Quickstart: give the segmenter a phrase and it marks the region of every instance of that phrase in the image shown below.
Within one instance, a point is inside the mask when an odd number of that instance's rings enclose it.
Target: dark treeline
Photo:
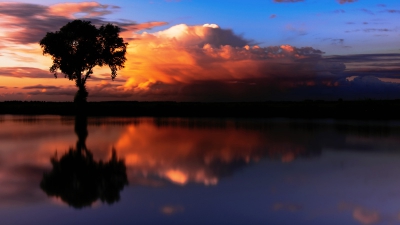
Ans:
[[[130,102],[123,101],[109,102],[88,102],[84,109],[77,109],[77,105],[72,102],[40,102],[34,101],[30,102],[12,101],[0,102],[0,114],[39,115],[49,114],[50,115],[74,115],[78,112],[84,110],[86,115],[91,116],[117,116],[140,117],[204,117],[227,118],[271,118],[275,117],[290,118],[308,118],[359,119],[396,120],[400,119],[400,100],[363,100],[359,101],[321,101],[285,102],[234,102],[216,103],[194,102],[138,102],[134,101]]]

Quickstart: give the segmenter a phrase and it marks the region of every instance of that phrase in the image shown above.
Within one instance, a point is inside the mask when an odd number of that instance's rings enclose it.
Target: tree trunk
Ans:
[[[87,102],[88,93],[84,84],[80,84],[79,86],[77,85],[78,86],[78,90],[76,94],[75,93],[74,102],[79,104],[83,104]]]
[[[78,76],[76,80],[76,85],[78,88],[78,90],[74,98],[74,102],[76,106],[76,114],[78,115],[82,114],[82,115],[86,114],[86,109],[88,93],[86,89],[85,82],[82,78],[81,80],[81,76]]]

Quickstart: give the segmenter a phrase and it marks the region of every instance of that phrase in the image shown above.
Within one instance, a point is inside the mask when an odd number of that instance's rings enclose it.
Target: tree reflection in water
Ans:
[[[84,116],[76,116],[75,121],[75,132],[78,136],[78,140],[76,144],[76,149],[71,148],[61,158],[57,158],[57,154],[51,158],[53,168],[49,173],[45,173],[40,184],[40,188],[48,194],[46,195],[60,197],[65,202],[71,206],[76,208],[80,208],[89,206],[98,199],[109,204],[119,201],[120,197],[120,192],[128,182],[126,172],[126,166],[124,161],[117,158],[115,149],[112,150],[112,158],[107,162],[101,161],[97,162],[93,159],[93,155],[86,147],[86,139],[88,135],[87,126],[87,118]]]

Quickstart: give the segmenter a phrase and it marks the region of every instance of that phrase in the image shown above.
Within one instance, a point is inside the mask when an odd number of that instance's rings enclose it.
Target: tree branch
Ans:
[[[92,68],[94,67],[90,67],[88,71],[86,73],[84,77],[83,82],[85,83],[88,77],[91,77],[89,76],[93,73]]]

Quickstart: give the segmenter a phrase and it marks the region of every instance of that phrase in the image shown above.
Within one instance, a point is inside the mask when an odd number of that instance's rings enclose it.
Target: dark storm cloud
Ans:
[[[358,70],[355,70],[347,71],[344,73],[347,77],[356,76],[362,77],[365,76],[371,76],[379,78],[387,78],[400,79],[400,69],[394,69],[390,70],[386,69],[381,69],[373,70],[371,69],[367,71],[366,71],[362,69]]]
[[[338,62],[346,64],[347,68],[343,73],[346,77],[355,76],[363,77],[368,76],[368,77],[385,78],[400,78],[400,54],[361,54],[357,55],[349,55],[328,57],[324,60],[331,63]]]
[[[159,82],[151,86],[149,91],[141,93],[137,93],[136,97],[141,100],[156,99],[156,100],[187,101],[235,102],[246,101],[277,101],[281,100],[286,101],[301,101],[307,99],[311,99],[316,100],[320,99],[327,100],[336,100],[340,98],[350,100],[365,99],[369,98],[374,99],[396,99],[400,98],[400,85],[396,83],[384,82],[375,77],[369,76],[358,77],[351,81],[347,80],[344,76],[336,76],[338,77],[327,79],[319,78],[311,86],[301,80],[293,82],[293,87],[282,89],[272,84],[267,80],[257,79],[243,81],[239,82],[205,81],[189,84],[172,85]]]
[[[378,76],[382,78],[393,78],[393,75],[397,74],[400,79],[400,54],[358,54],[356,55],[351,55],[335,56],[324,59],[329,62],[339,62],[344,63],[352,68],[345,73],[357,73],[358,75],[363,74],[370,76],[371,75]]]
[[[345,73],[333,79],[328,85],[321,83],[311,86],[297,86],[280,93],[276,92],[271,99],[268,95],[268,100],[291,100],[300,101],[306,99],[319,100],[317,99],[326,100],[336,100],[340,98],[348,100],[375,99],[400,99],[400,84],[398,83],[385,82],[374,76],[369,76],[364,73],[359,73],[357,77],[352,80],[349,80],[343,77],[352,73]]]
[[[354,55],[343,55],[328,57],[326,57],[326,60],[331,61],[338,61],[346,63],[353,62],[362,62],[366,63],[377,62],[397,62],[400,58],[400,54],[356,54]]]
[[[400,78],[400,54],[372,54],[368,55],[357,55],[335,56],[298,60],[299,64],[292,62],[287,64],[283,63],[265,64],[265,68],[260,67],[259,71],[269,75],[263,77],[223,80],[205,80],[188,83],[178,83],[170,84],[159,82],[150,85],[148,90],[136,93],[136,97],[140,100],[156,99],[158,100],[201,101],[255,101],[278,100],[293,100],[316,99],[335,100],[339,98],[356,100],[369,98],[374,99],[395,99],[400,98],[400,84],[382,81],[381,78]],[[282,68],[291,68],[286,71]]]
[[[366,98],[375,99],[400,99],[400,84],[398,83],[384,82],[376,77],[372,76],[368,76],[365,74],[360,74],[361,76],[355,78],[354,80],[350,81],[346,79],[338,81],[337,87],[333,87],[321,88],[317,91],[320,93],[321,98],[330,99],[334,100],[336,98],[355,99],[353,100],[362,99],[368,99]]]

